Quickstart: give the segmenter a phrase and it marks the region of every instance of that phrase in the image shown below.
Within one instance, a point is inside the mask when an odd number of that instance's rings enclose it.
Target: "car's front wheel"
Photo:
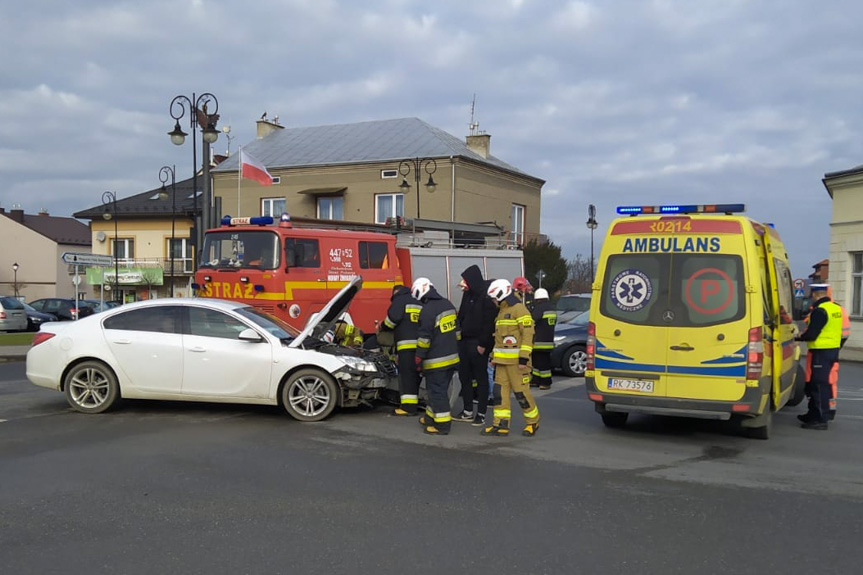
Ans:
[[[333,377],[322,371],[315,369],[304,369],[291,374],[282,387],[282,404],[289,415],[300,421],[313,422],[322,420],[329,416],[338,404],[339,388]]]
[[[584,375],[587,364],[587,359],[586,348],[581,345],[577,345],[571,347],[564,353],[561,366],[564,373],[569,377],[580,377]]]
[[[119,387],[115,374],[107,365],[98,361],[85,361],[75,366],[69,371],[64,379],[64,389],[67,400],[71,407],[82,413],[95,414],[105,412],[115,405],[120,396]]]

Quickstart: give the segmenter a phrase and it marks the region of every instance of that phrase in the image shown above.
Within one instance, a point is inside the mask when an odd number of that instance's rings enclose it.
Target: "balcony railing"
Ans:
[[[165,276],[172,276],[171,267],[172,260],[169,258],[119,258],[117,263],[120,268],[161,268]],[[174,258],[173,262],[174,266],[173,273],[174,276],[192,275],[195,271],[193,258]],[[75,266],[71,265],[67,267],[70,274],[75,274]]]

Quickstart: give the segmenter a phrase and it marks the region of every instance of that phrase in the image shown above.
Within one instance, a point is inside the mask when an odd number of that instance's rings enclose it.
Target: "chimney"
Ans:
[[[261,139],[278,130],[285,129],[282,125],[278,124],[278,118],[271,120],[263,118],[256,122],[257,126],[257,139]]]
[[[38,213],[39,216],[48,216],[50,215],[46,208],[40,208],[40,209]]]
[[[482,134],[470,135],[466,136],[466,144],[468,149],[476,153],[485,159],[489,158],[490,152],[490,134],[480,133]]]
[[[23,209],[12,209],[9,213],[9,217],[13,220],[19,223],[24,224],[24,213]]]

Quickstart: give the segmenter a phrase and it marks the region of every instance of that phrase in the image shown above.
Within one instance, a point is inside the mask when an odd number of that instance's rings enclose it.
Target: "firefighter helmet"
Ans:
[[[536,290],[535,294],[534,299],[538,300],[543,299],[549,299],[549,295],[546,289],[542,288],[540,288]]]
[[[493,299],[498,302],[502,301],[512,293],[512,286],[508,280],[504,279],[493,280],[489,286],[487,293]]]
[[[430,289],[434,287],[430,280],[424,277],[421,277],[416,279],[412,285],[411,292],[412,296],[417,300],[420,300],[427,295]]]
[[[529,281],[525,277],[522,276],[515,278],[512,284],[512,289],[517,291],[530,293],[532,291],[532,287]]]

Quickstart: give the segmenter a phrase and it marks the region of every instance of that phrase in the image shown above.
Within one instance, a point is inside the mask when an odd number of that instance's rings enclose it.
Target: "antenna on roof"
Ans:
[[[471,114],[469,128],[469,135],[476,135],[479,124],[475,120],[475,109],[476,97],[475,93],[474,93],[471,105]]]

